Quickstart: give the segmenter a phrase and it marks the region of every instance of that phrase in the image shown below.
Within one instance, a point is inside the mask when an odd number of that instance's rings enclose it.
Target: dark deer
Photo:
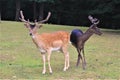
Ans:
[[[90,15],[89,17],[88,15],[88,19],[92,22],[92,24],[86,32],[84,34],[81,30],[77,29],[76,29],[72,31],[70,36],[70,40],[73,46],[77,49],[78,55],[77,63],[76,66],[78,66],[80,62],[80,58],[82,61],[82,66],[84,70],[86,66],[86,63],[84,51],[84,47],[85,43],[94,33],[98,35],[101,35],[102,34],[100,30],[97,26],[97,25],[99,22],[99,20],[95,18],[94,18]],[[82,55],[81,53],[82,50]]]

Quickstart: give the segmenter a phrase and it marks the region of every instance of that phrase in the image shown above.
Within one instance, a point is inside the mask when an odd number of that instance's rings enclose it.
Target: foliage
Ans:
[[[120,23],[119,25],[120,15],[120,0],[20,0],[21,2],[21,9],[25,11],[26,17],[27,15],[29,19],[33,20],[37,17],[38,20],[39,18],[47,15],[48,11],[51,11],[52,13],[52,17],[51,17],[49,22],[55,24],[71,25],[75,25],[75,26],[79,25],[88,26],[90,23],[88,19],[87,18],[88,15],[92,15],[100,19],[101,23],[100,24],[101,27],[107,28],[120,29]],[[15,18],[15,13],[16,15],[15,8],[15,1],[17,0],[0,0],[2,4],[1,3],[2,7],[1,12],[1,16],[3,20],[14,20]],[[37,4],[35,5],[34,5],[34,1]],[[34,8],[32,7],[34,6]],[[29,8],[31,9],[28,9]]]
[[[28,0],[30,1],[34,1],[39,3],[46,2],[54,2],[54,0]]]

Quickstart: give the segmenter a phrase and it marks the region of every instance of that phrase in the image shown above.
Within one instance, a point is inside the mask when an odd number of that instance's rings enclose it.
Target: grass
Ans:
[[[63,70],[64,62],[64,58],[62,53],[54,52],[52,53],[51,60],[51,65],[53,70],[53,74],[51,75],[49,74],[48,67],[47,68],[47,74],[43,75],[41,74],[42,70],[42,66],[43,66],[40,52],[38,50],[34,44],[33,43],[30,36],[29,35],[28,31],[21,22],[2,21],[0,24],[0,79],[29,79],[34,80],[32,79],[47,80],[69,80],[88,79],[120,79],[120,30],[114,30],[102,29],[103,35],[101,36],[94,35],[86,42],[85,49],[85,53],[87,61],[87,68],[86,70],[82,70],[81,64],[78,68],[75,67],[77,58],[77,53],[75,49],[71,44],[69,45],[70,59],[70,67],[68,71],[64,72],[61,70]],[[55,31],[62,30],[66,31],[71,32],[71,30],[78,28],[78,29],[82,29],[84,31],[88,29],[85,27],[79,27],[56,25],[44,24],[44,25],[40,30],[39,28],[39,33],[47,32],[51,32]]]

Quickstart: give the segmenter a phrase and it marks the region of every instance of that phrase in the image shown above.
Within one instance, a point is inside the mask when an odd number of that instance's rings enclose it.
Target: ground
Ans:
[[[0,79],[31,79],[50,80],[69,80],[88,79],[116,79],[116,80],[120,79],[120,34],[120,30],[102,29],[103,35],[99,36],[98,35],[94,35],[86,42],[85,47],[85,54],[87,63],[87,67],[86,70],[83,70],[81,65],[78,67],[74,66],[76,65],[77,57],[77,52],[74,47],[70,44],[69,43],[69,48],[68,50],[70,54],[70,69],[65,72],[63,71],[64,63],[64,57],[62,53],[58,52],[53,52],[51,56],[51,64],[53,71],[53,75],[49,74],[48,67],[47,68],[47,73],[44,75],[42,75],[42,66],[43,66],[40,52],[39,51],[33,43],[30,36],[29,35],[28,31],[24,25],[24,23],[20,22],[2,21],[0,24]],[[80,27],[66,26],[58,25],[44,24],[42,28],[40,28],[38,32],[40,33],[47,32],[51,32],[61,30],[71,32],[71,30],[78,28],[84,31],[84,32],[89,28],[87,27]]]

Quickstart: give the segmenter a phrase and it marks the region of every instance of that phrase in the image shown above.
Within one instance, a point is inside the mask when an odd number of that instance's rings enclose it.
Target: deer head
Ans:
[[[89,30],[98,35],[101,35],[102,33],[98,27],[97,28],[97,23],[98,25],[100,21],[96,18],[94,18],[90,15],[89,14],[88,18],[91,22],[92,24],[89,29]]]
[[[25,19],[23,13],[23,11],[20,11],[20,14],[21,18],[19,18],[19,19],[26,24],[23,24],[27,27],[25,28],[28,28],[30,35],[35,34],[36,33],[38,28],[42,27],[42,23],[47,22],[45,21],[49,21],[48,20],[51,15],[51,12],[49,12],[47,17],[45,17],[47,18],[41,21],[38,21],[37,23],[36,19],[34,23],[32,23],[28,20],[30,19],[26,20]]]

